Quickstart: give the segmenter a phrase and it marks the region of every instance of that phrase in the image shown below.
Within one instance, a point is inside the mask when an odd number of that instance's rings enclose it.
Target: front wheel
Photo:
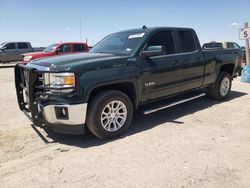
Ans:
[[[96,95],[91,101],[89,105],[88,113],[87,118],[87,125],[89,129],[93,134],[99,138],[104,139],[108,139],[116,137],[120,135],[126,131],[130,125],[132,120],[133,114],[133,108],[132,103],[129,97],[125,94],[119,91],[115,90],[107,90]]]
[[[232,79],[229,73],[225,72],[221,72],[219,75],[217,80],[215,84],[214,85],[209,87],[208,90],[207,95],[211,98],[218,100],[222,100],[227,98],[231,90]]]

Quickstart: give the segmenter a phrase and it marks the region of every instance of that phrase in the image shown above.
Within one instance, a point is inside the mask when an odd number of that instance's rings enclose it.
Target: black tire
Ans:
[[[92,98],[88,106],[87,120],[86,123],[90,131],[96,136],[101,139],[109,139],[114,138],[124,133],[129,127],[131,123],[133,115],[133,108],[132,103],[129,97],[125,94],[119,91],[115,90],[108,90],[101,92]],[[125,119],[123,121],[120,116],[119,115],[118,119],[114,120],[115,116],[115,111],[112,113],[110,113],[110,106],[107,105],[111,103],[114,105],[114,103],[117,103],[123,107],[122,110],[126,111],[126,118],[121,117]],[[117,128],[121,125],[114,122],[110,124],[110,123],[106,126],[104,125],[106,122],[111,122],[107,119],[112,119],[117,122],[118,120],[119,122],[119,117],[120,117],[120,123],[123,125],[119,128]],[[109,114],[109,116],[113,116],[108,118],[103,118],[108,121],[101,120],[102,115],[103,116],[108,116],[105,114]],[[108,113],[103,113],[104,110],[108,110]],[[114,129],[112,130],[108,130],[106,129]],[[118,106],[117,109],[119,108],[121,106]],[[120,112],[124,113],[125,115],[125,112]],[[122,120],[123,123],[121,123]],[[118,109],[117,112],[119,111]]]
[[[208,88],[207,96],[213,99],[219,100],[223,100],[227,98],[231,90],[232,80],[232,79],[229,73],[225,72],[221,72],[219,75],[217,80],[215,84],[214,84]],[[228,88],[224,90],[226,92],[222,92],[223,91],[223,88],[221,92],[221,87],[222,87],[223,81],[224,81],[228,82],[227,87]]]

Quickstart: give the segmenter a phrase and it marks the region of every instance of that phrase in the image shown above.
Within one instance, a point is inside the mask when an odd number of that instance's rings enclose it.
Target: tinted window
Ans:
[[[28,49],[29,48],[27,43],[18,43],[18,49]]]
[[[193,32],[189,31],[179,31],[180,40],[181,44],[181,51],[182,53],[195,51],[196,50],[196,46],[193,34]]]
[[[73,51],[76,52],[83,52],[85,49],[83,44],[74,44],[73,47]]]
[[[159,32],[154,35],[149,41],[147,46],[149,47],[150,46],[164,46],[165,50],[165,54],[172,54],[176,53],[174,40],[173,35],[174,34],[170,31],[162,31],[164,32]]]
[[[234,48],[234,43],[227,43],[227,48]]]
[[[16,49],[15,44],[16,43],[9,43],[5,45],[5,49],[7,50]]]
[[[212,43],[205,43],[202,48],[207,49],[214,48],[216,48],[219,49],[217,48],[222,49],[223,48],[223,44],[221,43],[216,43],[210,42]]]
[[[71,52],[70,48],[70,44],[65,44],[63,45],[58,48],[58,52],[62,53]]]
[[[234,48],[239,49],[241,48],[238,44],[234,43]]]
[[[227,43],[227,47],[229,48],[240,49],[240,46],[238,44],[230,42],[231,43]]]

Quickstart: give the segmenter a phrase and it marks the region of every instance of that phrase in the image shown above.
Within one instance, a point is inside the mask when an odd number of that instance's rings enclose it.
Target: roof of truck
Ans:
[[[133,33],[140,32],[148,32],[146,33],[158,30],[169,30],[167,29],[172,30],[193,30],[192,28],[188,28],[176,27],[141,27],[143,28],[138,28],[126,30],[125,30],[118,32],[115,33],[131,32]]]

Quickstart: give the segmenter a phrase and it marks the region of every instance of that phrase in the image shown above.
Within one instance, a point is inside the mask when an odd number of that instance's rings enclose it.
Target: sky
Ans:
[[[245,42],[239,40],[239,30],[245,21],[248,21],[250,26],[250,0],[155,0],[106,0],[104,1],[90,0],[0,0],[0,43],[7,41],[30,41],[33,46],[46,46],[53,43],[59,42],[88,40],[89,45],[93,45],[108,34],[123,30],[142,27],[144,24],[148,27],[160,26],[183,27],[195,28],[201,43],[209,41],[235,41],[241,45]],[[80,25],[82,25],[82,35],[80,35]]]

